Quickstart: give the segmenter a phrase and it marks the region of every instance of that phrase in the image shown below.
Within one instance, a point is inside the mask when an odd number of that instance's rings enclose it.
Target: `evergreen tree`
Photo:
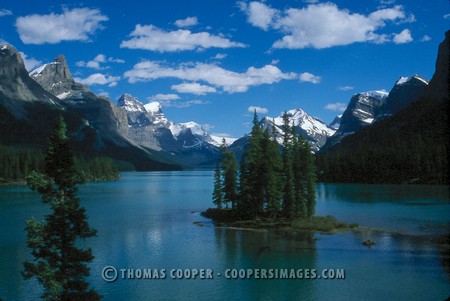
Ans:
[[[282,192],[281,191],[281,182],[280,178],[281,166],[282,164],[278,144],[275,139],[271,139],[268,128],[263,134],[262,143],[262,153],[261,170],[263,178],[263,185],[261,188],[264,194],[264,200],[268,214],[274,219],[280,209]]]
[[[224,201],[227,208],[230,202],[232,208],[236,208],[236,204],[238,199],[237,172],[238,167],[237,166],[237,161],[233,153],[228,151],[226,145],[224,138],[221,148],[222,152],[223,184],[223,189]]]
[[[292,163],[292,133],[289,122],[289,117],[286,112],[282,115],[283,121],[283,129],[284,133],[283,138],[283,179],[284,183],[283,192],[283,215],[288,218],[292,218],[294,211],[294,179]]]
[[[242,201],[246,203],[244,206],[245,207],[250,218],[255,218],[258,214],[263,212],[264,206],[264,197],[263,188],[264,176],[261,169],[262,153],[261,143],[263,134],[262,130],[258,123],[258,116],[255,110],[253,120],[253,125],[248,144],[246,146],[246,150],[244,151],[245,157],[243,157],[244,163],[246,170],[240,172],[244,176],[243,183],[246,187],[240,187],[244,189],[246,196]]]
[[[32,251],[33,260],[24,263],[24,270],[22,274],[25,279],[36,277],[44,288],[43,299],[48,300],[99,300],[101,296],[94,290],[89,288],[89,284],[86,280],[90,273],[86,264],[93,261],[92,249],[80,249],[76,245],[79,240],[96,236],[96,231],[90,227],[87,220],[86,211],[80,204],[77,193],[78,178],[75,171],[74,157],[69,147],[64,120],[61,116],[57,122],[56,127],[49,139],[48,150],[45,159],[45,166],[43,175],[33,171],[27,179],[30,188],[37,191],[41,196],[43,202],[50,205],[51,213],[45,217],[44,222],[33,219],[27,221],[27,245]]]
[[[222,178],[222,174],[219,161],[216,164],[216,168],[214,174],[214,183],[213,198],[213,202],[216,206],[218,209],[222,209],[222,205],[224,200],[223,195]]]

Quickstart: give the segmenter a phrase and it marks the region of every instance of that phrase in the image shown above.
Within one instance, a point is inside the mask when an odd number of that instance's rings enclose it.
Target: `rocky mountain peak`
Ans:
[[[1,66],[0,71],[0,76],[6,76],[10,77],[16,76],[25,68],[22,57],[14,47],[8,44],[0,44],[0,62]]]
[[[450,96],[450,74],[449,76],[450,70],[450,29],[445,34],[445,38],[443,42],[440,43],[437,56],[435,67],[435,72],[431,80],[430,79],[429,87],[426,92],[425,95],[428,99],[437,100],[435,101],[444,100],[448,101]]]
[[[88,89],[81,84],[75,82],[72,76],[66,60],[65,56],[61,55],[58,55],[53,62],[43,65],[35,69],[29,73],[30,77],[40,84],[44,89],[61,99],[64,99],[80,92],[81,91],[87,91]]]
[[[19,52],[12,46],[8,44],[0,44],[0,104],[2,104],[9,108],[14,115],[21,118],[25,115],[23,108],[23,102],[36,101],[47,103],[58,106],[57,99],[52,95],[48,93],[38,84],[30,78],[26,69],[22,58]]]
[[[119,107],[120,107],[129,112],[146,112],[146,110],[143,104],[138,100],[130,94],[125,93],[119,98],[117,103]]]

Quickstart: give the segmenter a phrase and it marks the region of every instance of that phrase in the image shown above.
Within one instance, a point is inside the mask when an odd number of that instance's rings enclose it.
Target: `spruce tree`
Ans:
[[[283,192],[283,215],[289,219],[293,218],[294,208],[294,179],[292,163],[292,133],[291,128],[289,122],[289,117],[286,112],[282,115],[283,121],[283,129],[284,133],[283,138],[283,179],[284,183]]]
[[[223,142],[224,146],[222,147],[223,151],[222,166],[223,170],[222,174],[223,178],[223,187],[224,201],[227,207],[230,202],[232,208],[236,208],[238,197],[237,172],[238,169],[237,162],[235,155],[227,150],[225,142]]]
[[[32,251],[33,260],[25,262],[22,274],[25,279],[36,277],[39,283],[43,285],[44,291],[42,298],[46,300],[100,300],[100,295],[94,290],[89,288],[89,284],[86,280],[90,273],[87,263],[93,261],[92,249],[82,249],[76,246],[79,241],[96,235],[96,231],[90,227],[87,220],[86,211],[80,204],[77,194],[77,187],[79,183],[74,166],[74,157],[70,148],[64,120],[61,116],[57,121],[55,129],[49,138],[48,149],[45,159],[45,166],[43,175],[33,171],[27,179],[29,187],[40,194],[43,202],[50,205],[51,213],[45,216],[43,222],[32,219],[27,221],[27,245]]]
[[[263,185],[261,188],[264,194],[264,202],[265,202],[267,211],[272,218],[276,218],[277,213],[280,209],[280,204],[282,192],[281,191],[281,182],[280,178],[281,166],[282,164],[278,145],[275,139],[271,139],[268,128],[263,135],[262,142],[262,153],[261,170],[263,178]]]
[[[218,209],[222,209],[223,199],[222,174],[220,164],[221,163],[217,162],[214,174],[214,180],[213,199],[213,203],[215,204]]]

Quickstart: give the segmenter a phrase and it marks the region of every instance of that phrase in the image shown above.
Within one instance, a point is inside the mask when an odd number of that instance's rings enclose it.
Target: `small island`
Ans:
[[[247,219],[244,217],[240,216],[238,210],[228,209],[224,209],[210,208],[200,214],[201,215],[214,221],[214,225],[224,227],[248,229],[263,230],[304,231],[326,233],[333,233],[340,231],[354,230],[360,227],[356,224],[348,224],[337,220],[332,216],[313,216],[310,218],[298,218],[293,220],[289,220],[282,217],[275,219],[267,217],[260,217],[253,219]]]
[[[258,123],[258,117],[255,111],[252,130],[248,137],[239,166],[235,155],[228,150],[224,140],[221,147],[222,158],[217,162],[214,174],[214,188],[212,198],[216,208],[208,208],[202,215],[213,220],[216,225],[236,228],[255,229],[273,229],[291,231],[307,231],[328,233],[359,228],[358,225],[341,222],[330,216],[315,216],[316,198],[316,172],[314,158],[309,145],[303,137],[295,133],[295,127],[289,124],[289,118],[286,112],[283,116],[283,134],[281,138],[275,128],[262,129]]]

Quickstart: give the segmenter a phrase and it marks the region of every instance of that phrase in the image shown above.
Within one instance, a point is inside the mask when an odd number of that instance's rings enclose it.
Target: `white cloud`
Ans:
[[[257,86],[264,84],[273,84],[285,79],[293,79],[297,78],[297,74],[293,73],[283,73],[278,67],[271,65],[266,65],[261,68],[249,67],[245,72],[241,73],[236,72],[225,69],[213,64],[198,63],[186,64],[182,64],[176,67],[163,66],[159,62],[151,61],[143,61],[133,66],[133,69],[124,73],[124,77],[128,78],[129,83],[133,83],[141,81],[149,81],[161,78],[176,78],[181,80],[197,82],[199,81],[204,82],[216,88],[219,88],[226,92],[231,93],[246,92],[250,87]]]
[[[249,106],[247,110],[251,113],[255,112],[259,114],[266,114],[268,111],[268,109],[263,107],[253,106]]]
[[[167,31],[158,28],[152,25],[142,25],[138,24],[130,35],[131,39],[121,42],[120,47],[122,48],[139,49],[162,52],[172,52],[190,50],[200,50],[208,48],[224,48],[247,47],[245,44],[231,41],[229,39],[206,32],[193,33],[189,30],[183,30]]]
[[[254,1],[248,4],[239,2],[242,11],[246,12],[248,22],[254,26],[265,30],[272,29],[277,30],[285,35],[279,40],[274,42],[272,48],[286,48],[291,49],[314,48],[319,49],[352,44],[358,42],[363,42],[384,43],[389,41],[387,34],[376,33],[378,30],[386,26],[386,21],[399,23],[412,22],[416,19],[413,15],[407,15],[402,6],[398,5],[391,8],[383,8],[366,15],[352,12],[346,9],[341,9],[335,4],[330,2],[315,4],[311,4],[302,8],[288,8],[284,10],[276,10],[261,2]]]
[[[24,44],[42,44],[46,43],[55,44],[64,41],[88,41],[93,34],[98,30],[103,28],[101,22],[109,20],[106,16],[101,14],[101,11],[97,9],[81,8],[76,8],[71,10],[67,9],[63,9],[63,14],[57,14],[53,13],[46,15],[39,15],[35,14],[17,18],[16,23],[16,27],[19,34],[20,38]]]
[[[0,9],[0,17],[12,15],[12,11],[10,10],[4,9]]]
[[[227,57],[227,54],[219,53],[215,55],[214,59],[219,60],[221,60]]]
[[[354,87],[352,86],[341,86],[337,87],[338,90],[343,91],[349,91],[354,89]]]
[[[163,107],[185,108],[195,105],[200,105],[209,104],[209,102],[201,100],[197,100],[181,101],[167,101],[161,100],[160,103]]]
[[[110,96],[109,92],[103,91],[101,92],[99,92],[98,95],[103,96],[109,98]]]
[[[273,23],[273,20],[276,16],[278,12],[277,11],[262,3],[256,2],[251,2],[248,4],[242,1],[237,3],[243,12],[247,14],[249,23],[256,27],[258,27],[264,30],[268,30],[270,25]]]
[[[408,29],[404,29],[403,31],[398,34],[395,34],[393,38],[393,42],[396,44],[403,44],[408,43],[413,41],[410,30]]]
[[[125,61],[121,59],[111,58],[113,57],[107,57],[103,54],[98,54],[93,60],[89,61],[80,61],[76,62],[76,65],[80,67],[85,67],[99,70],[103,70],[109,68],[107,67],[101,66],[102,63],[110,62],[119,63],[124,63]]]
[[[442,17],[445,19],[450,19],[450,14],[446,14]]]
[[[175,21],[175,25],[182,28],[185,27],[189,27],[194,26],[198,24],[198,20],[197,17],[193,16],[195,17],[187,17],[186,19],[182,19]]]
[[[88,86],[93,85],[108,85],[109,87],[113,87],[117,85],[117,81],[119,81],[121,77],[117,76],[112,76],[106,75],[99,73],[94,73],[96,74],[92,74],[86,78],[82,79],[83,78],[75,78],[75,81]]]
[[[177,100],[181,98],[178,95],[174,94],[156,94],[156,95],[146,98],[151,101],[166,101]]]
[[[215,88],[207,85],[202,85],[198,83],[194,82],[192,83],[184,83],[176,85],[171,85],[171,89],[176,91],[180,93],[189,93],[199,95],[204,95],[208,93],[216,93],[217,91]]]
[[[321,77],[319,76],[317,76],[308,72],[303,72],[305,73],[301,73],[299,77],[301,83],[302,82],[308,82],[313,84],[317,84],[320,83],[321,79]]]
[[[19,52],[24,62],[25,68],[29,71],[30,71],[39,66],[42,65],[42,61],[29,57],[23,52]]]
[[[427,42],[431,40],[432,38],[428,35],[425,34],[421,39],[420,41],[423,42]]]
[[[339,102],[335,102],[337,103],[333,103],[327,104],[324,108],[324,109],[332,111],[336,111],[343,112],[346,110],[347,106],[346,104]]]

